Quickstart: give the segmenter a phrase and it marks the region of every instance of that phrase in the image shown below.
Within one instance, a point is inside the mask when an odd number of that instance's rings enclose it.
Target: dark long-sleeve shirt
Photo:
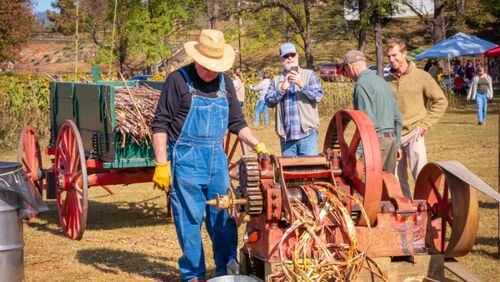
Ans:
[[[190,109],[192,96],[189,90],[187,83],[178,69],[167,77],[159,99],[152,127],[153,133],[167,133],[169,137],[176,141],[179,136]],[[238,134],[241,129],[247,126],[240,104],[237,99],[233,83],[229,77],[224,75],[227,98],[229,106],[228,128],[233,134]],[[184,66],[188,75],[193,82],[196,91],[196,95],[212,98],[216,98],[220,83],[219,77],[207,83],[200,78],[196,71],[194,63]]]
[[[392,93],[392,91],[388,83],[373,71],[369,70],[365,70],[360,75],[355,85],[354,94],[354,109],[364,111],[370,118],[374,126],[377,133],[384,132],[394,132],[396,135],[396,142],[399,147],[401,142],[402,118],[396,101]]]

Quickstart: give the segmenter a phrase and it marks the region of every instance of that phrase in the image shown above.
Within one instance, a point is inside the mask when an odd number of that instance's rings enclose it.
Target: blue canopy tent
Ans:
[[[439,43],[415,56],[415,60],[418,60],[434,58],[444,58],[448,59],[448,68],[449,74],[451,69],[450,62],[450,58],[468,56],[472,56],[475,64],[475,57],[473,56],[483,55],[485,51],[495,48],[497,45],[488,41],[469,35],[462,33],[457,33],[457,34]],[[445,82],[447,86],[451,88],[451,80],[448,76],[448,80]]]
[[[484,52],[497,46],[497,45],[488,41],[472,36],[463,33],[459,33],[439,43],[419,54],[414,59],[419,60],[430,58],[450,58],[464,56],[470,56],[483,55]]]

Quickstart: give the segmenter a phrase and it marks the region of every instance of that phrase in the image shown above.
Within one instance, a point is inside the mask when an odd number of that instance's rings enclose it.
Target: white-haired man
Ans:
[[[265,97],[266,104],[270,107],[276,107],[276,132],[281,140],[281,147],[282,155],[287,157],[300,156],[313,156],[318,155],[318,135],[319,117],[317,105],[323,98],[322,86],[316,75],[312,70],[304,69],[299,67],[298,54],[295,46],[291,43],[286,43],[280,46],[280,56],[283,69],[282,73],[274,77],[270,85],[267,93]]]

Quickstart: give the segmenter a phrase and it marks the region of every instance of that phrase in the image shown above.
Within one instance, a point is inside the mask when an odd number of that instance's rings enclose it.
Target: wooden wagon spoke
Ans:
[[[32,171],[29,164],[26,162],[24,158],[20,161],[22,161],[22,165],[23,164],[25,169],[28,174]]]
[[[64,232],[69,238],[79,240],[82,236],[86,226],[87,206],[87,192],[88,184],[86,167],[86,163],[82,142],[75,123],[68,120],[62,123],[56,144],[56,156],[55,160],[56,174],[56,178],[62,179],[61,183],[56,180],[57,197],[58,209],[60,221]]]
[[[19,142],[17,156],[17,161],[23,164],[23,168],[24,168],[29,178],[29,180],[34,187],[36,187],[39,193],[42,194],[44,186],[43,183],[43,171],[41,154],[38,139],[34,130],[33,127],[28,125],[22,130],[19,138]]]

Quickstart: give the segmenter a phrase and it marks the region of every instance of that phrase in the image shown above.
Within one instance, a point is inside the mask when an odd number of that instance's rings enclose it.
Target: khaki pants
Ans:
[[[381,151],[382,162],[383,170],[395,174],[396,167],[397,155],[396,141],[394,136],[386,136],[379,134],[377,134],[379,138],[380,147]]]
[[[419,128],[416,128],[401,138],[402,159],[396,163],[397,171],[397,177],[400,183],[403,193],[408,199],[412,199],[412,194],[410,186],[408,182],[408,165],[412,173],[413,178],[415,181],[419,173],[423,167],[427,162],[426,150],[424,137],[417,136],[419,132]]]

